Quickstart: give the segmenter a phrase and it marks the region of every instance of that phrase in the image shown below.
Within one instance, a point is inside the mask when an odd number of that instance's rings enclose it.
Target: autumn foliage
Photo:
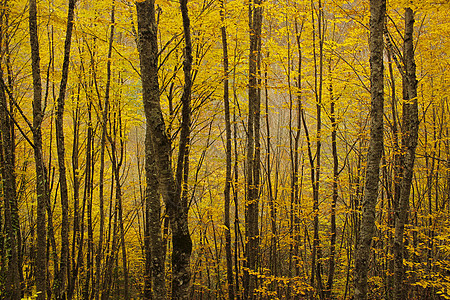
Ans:
[[[0,0],[0,299],[352,299],[359,281],[358,246],[366,242],[367,299],[450,299],[450,51],[450,6],[447,1],[419,1],[387,0],[379,44],[383,98],[381,159],[372,189],[368,189],[372,117],[370,23],[370,1],[319,0],[249,1],[231,0],[143,0]],[[374,200],[373,236],[366,236],[365,200]]]

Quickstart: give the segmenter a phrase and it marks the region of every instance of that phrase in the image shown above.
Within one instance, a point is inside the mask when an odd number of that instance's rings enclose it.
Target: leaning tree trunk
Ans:
[[[66,288],[67,273],[69,268],[69,223],[68,216],[69,208],[65,161],[64,130],[63,131],[64,125],[63,120],[66,88],[68,80],[70,51],[75,5],[76,0],[70,0],[69,3],[67,22],[66,36],[64,48],[64,57],[59,94],[57,101],[56,124],[56,133],[57,151],[59,170],[60,196],[62,212],[61,231],[61,253],[59,273],[55,279],[54,288],[55,295],[57,299],[62,298]]]
[[[383,149],[383,112],[384,96],[383,53],[384,47],[383,36],[384,22],[386,7],[386,0],[370,0],[370,36],[369,40],[370,56],[371,107],[370,116],[370,141],[368,153],[365,182],[364,197],[362,205],[362,216],[360,228],[360,237],[355,258],[355,285],[354,296],[356,300],[361,299],[367,299],[367,283],[371,244],[374,233],[375,213],[375,207],[378,194],[378,190],[380,163]]]
[[[404,59],[404,96],[402,134],[402,146],[404,154],[403,163],[403,174],[400,189],[400,198],[398,207],[395,216],[394,260],[394,299],[404,299],[408,294],[404,284],[405,274],[405,267],[403,263],[405,249],[403,239],[404,231],[404,227],[407,221],[407,217],[409,209],[409,200],[412,182],[415,155],[418,139],[418,130],[419,124],[417,94],[416,65],[414,59],[413,31],[414,19],[414,14],[411,8],[405,8],[405,15]]]
[[[96,273],[94,287],[94,298],[98,300],[103,291],[100,288],[102,284],[102,275],[103,255],[104,251],[103,247],[104,239],[105,225],[104,190],[105,182],[104,178],[105,164],[106,137],[107,135],[107,124],[109,116],[109,102],[110,96],[112,51],[114,38],[115,26],[115,2],[113,1],[111,9],[111,24],[108,45],[107,77],[106,80],[105,93],[103,103],[99,100],[99,106],[102,112],[101,130],[100,153],[99,182],[99,217],[100,219],[98,245],[96,256]]]
[[[41,126],[44,114],[42,107],[42,86],[40,74],[40,61],[37,22],[37,9],[36,0],[30,0],[29,7],[29,26],[32,67],[33,89],[33,130],[34,153],[36,169],[36,197],[37,201],[36,212],[37,216],[36,221],[36,229],[37,233],[36,244],[36,259],[35,275],[37,298],[39,300],[45,300],[46,296],[47,280],[46,276],[47,264],[46,217],[47,193],[45,179],[46,181],[46,172],[44,163]]]
[[[225,78],[224,79],[224,93],[223,97],[224,105],[225,125],[226,133],[226,172],[224,192],[224,215],[225,237],[225,246],[227,270],[228,298],[231,300],[235,298],[233,278],[233,267],[231,245],[230,209],[232,175],[231,171],[232,165],[232,155],[230,109],[229,100],[229,83],[228,76],[229,70],[227,35],[225,24],[223,24],[221,28],[222,45],[223,55],[223,70]],[[224,0],[220,0],[221,10],[221,19],[223,23],[225,19],[225,13]]]
[[[171,147],[171,143],[166,133],[159,97],[158,70],[158,55],[157,30],[155,16],[154,0],[149,0],[141,2],[136,2],[138,22],[139,49],[144,108],[153,147],[156,164],[156,170],[158,175],[159,191],[166,205],[166,209],[169,216],[171,225],[173,250],[172,255],[172,299],[188,299],[188,291],[191,277],[190,268],[190,257],[192,250],[192,243],[188,227],[187,208],[185,208],[181,200],[181,193],[177,193],[182,189],[177,185],[174,177],[170,159]]]

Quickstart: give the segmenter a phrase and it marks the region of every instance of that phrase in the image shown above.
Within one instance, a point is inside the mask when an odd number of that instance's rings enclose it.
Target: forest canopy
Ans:
[[[450,299],[450,94],[450,5],[448,1],[362,0],[135,0],[0,0],[0,299],[444,299]]]

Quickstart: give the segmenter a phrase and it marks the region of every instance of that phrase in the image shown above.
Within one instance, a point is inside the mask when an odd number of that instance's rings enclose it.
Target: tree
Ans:
[[[65,96],[68,79],[69,69],[69,63],[71,42],[73,26],[74,13],[76,0],[69,0],[66,35],[64,50],[64,59],[59,94],[57,102],[56,135],[59,170],[59,175],[60,193],[62,212],[61,237],[61,252],[59,273],[55,281],[55,295],[57,299],[64,297],[66,286],[66,281],[68,277],[68,270],[70,270],[69,257],[69,222],[68,218],[69,210],[69,204],[65,160],[64,125],[64,116]]]
[[[400,188],[400,197],[398,206],[395,215],[394,261],[395,259],[394,278],[394,299],[403,299],[407,294],[405,279],[405,267],[403,261],[405,256],[404,237],[404,228],[407,222],[407,218],[409,210],[409,206],[415,158],[415,153],[418,141],[418,131],[419,123],[417,93],[416,67],[414,56],[413,30],[414,24],[414,13],[412,9],[408,7],[405,11],[404,61],[403,80],[404,91],[403,93],[405,97],[403,107],[402,136],[403,170],[402,178]]]
[[[136,6],[138,14],[138,32],[139,42],[138,47],[139,51],[144,105],[145,113],[147,121],[147,125],[150,129],[151,142],[156,164],[156,168],[159,174],[158,189],[165,203],[171,226],[173,247],[172,258],[172,299],[188,299],[188,289],[190,282],[190,257],[192,249],[192,242],[190,236],[187,219],[187,207],[182,203],[180,194],[181,188],[177,186],[173,173],[170,159],[171,147],[171,143],[166,134],[164,121],[159,100],[158,69],[158,45],[154,1],[148,0],[144,2],[136,2]]]
[[[370,122],[370,139],[369,150],[367,156],[367,163],[365,180],[364,197],[362,205],[362,216],[360,228],[360,237],[355,259],[355,286],[354,293],[355,299],[367,299],[367,287],[368,271],[372,239],[374,235],[375,219],[375,209],[378,193],[380,163],[383,150],[383,116],[384,94],[383,55],[384,45],[383,38],[386,4],[386,0],[370,0],[370,36],[369,40],[370,56],[370,87],[371,99]]]
[[[46,226],[46,208],[48,204],[48,191],[46,185],[47,174],[45,164],[44,166],[42,139],[42,133],[41,128],[44,115],[42,105],[42,88],[40,70],[40,60],[37,24],[37,9],[36,0],[30,0],[29,5],[29,27],[32,65],[33,87],[33,130],[32,128],[36,171],[36,197],[37,201],[36,212],[36,226],[37,230],[36,247],[37,254],[35,258],[36,264],[36,272],[35,276],[38,300],[45,300],[47,287],[47,273],[41,270],[47,270],[46,243],[47,233]]]
[[[258,79],[260,75],[261,48],[262,9],[260,0],[252,1],[249,7],[249,12],[250,44],[248,78],[249,82],[248,89],[248,108],[247,137],[246,162],[247,176],[246,180],[247,198],[245,202],[245,233],[247,241],[245,247],[245,265],[243,282],[244,292],[244,298],[249,299],[254,299],[257,286],[257,281],[256,277],[257,269],[257,263],[259,252],[259,227],[258,223],[259,209],[260,167],[260,98],[261,94],[258,85]]]
[[[16,187],[15,162],[15,151],[14,126],[12,118],[13,111],[11,105],[13,100],[11,99],[9,108],[8,108],[6,92],[7,87],[3,78],[3,72],[0,68],[0,130],[1,134],[0,139],[0,159],[1,167],[0,167],[2,183],[2,194],[4,201],[4,222],[6,229],[6,256],[8,261],[6,277],[7,277],[5,289],[6,298],[15,299],[21,299],[21,295],[20,276],[22,269],[20,262],[20,228],[19,224],[18,211]],[[0,34],[0,45],[3,38]]]
[[[233,278],[233,269],[231,245],[231,236],[230,213],[231,192],[232,174],[231,172],[232,164],[231,158],[232,154],[230,110],[229,91],[229,65],[228,52],[227,33],[225,25],[223,23],[221,29],[223,56],[223,71],[225,78],[223,82],[224,93],[223,98],[225,119],[226,141],[226,174],[224,192],[224,210],[225,244],[227,272],[228,294],[229,299],[231,300],[235,298]],[[224,0],[221,0],[221,21],[224,23],[225,17]]]

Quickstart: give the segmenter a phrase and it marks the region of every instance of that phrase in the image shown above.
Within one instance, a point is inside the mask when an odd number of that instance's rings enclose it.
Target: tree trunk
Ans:
[[[1,141],[0,168],[2,182],[4,203],[4,225],[6,228],[6,240],[5,240],[7,264],[6,281],[5,292],[6,298],[14,300],[21,299],[20,277],[21,269],[19,256],[20,250],[20,231],[18,215],[18,209],[16,191],[16,183],[14,153],[15,146],[14,144],[13,125],[6,99],[5,87],[3,84],[3,73],[0,68],[0,79],[2,83],[0,86],[0,137]]]
[[[146,179],[147,183],[146,194],[146,200],[145,237],[144,237],[146,257],[146,279],[148,282],[145,289],[145,299],[165,299],[167,292],[165,282],[165,264],[164,245],[161,233],[161,209],[160,196],[158,192],[158,178],[152,146],[149,127],[148,125],[146,131],[145,150],[146,152],[145,157]]]
[[[234,165],[233,167],[234,171],[234,175],[233,196],[235,212],[234,219],[234,229],[235,233],[234,236],[235,240],[234,255],[235,283],[236,299],[240,299],[240,295],[243,294],[239,292],[239,277],[240,272],[239,251],[239,237],[241,237],[240,232],[239,206],[238,193],[238,182],[239,176],[238,157],[239,159],[238,148],[237,126],[236,115],[236,109],[234,109],[233,114],[233,130],[234,152]],[[237,98],[235,84],[235,80],[233,80],[234,100],[235,104],[237,104]],[[236,68],[235,67],[233,73],[234,79],[236,74]]]
[[[172,241],[173,245],[172,258],[172,272],[173,276],[172,285],[172,299],[187,299],[191,276],[190,267],[190,257],[192,250],[192,243],[189,232],[188,223],[187,208],[183,206],[180,193],[181,189],[177,184],[174,178],[170,159],[171,147],[171,143],[166,133],[159,97],[158,70],[158,55],[157,32],[154,3],[154,0],[149,0],[142,2],[136,2],[138,21],[139,49],[144,108],[147,121],[147,125],[150,129],[151,137],[151,142],[153,146],[157,172],[159,179],[159,191],[166,205],[167,212],[169,216],[172,230]]]
[[[110,34],[108,44],[107,76],[106,81],[104,101],[103,106],[100,100],[99,106],[102,112],[101,129],[100,154],[99,181],[99,222],[100,222],[98,246],[96,254],[96,275],[94,280],[93,289],[94,298],[99,299],[102,292],[100,288],[102,285],[102,270],[101,272],[104,251],[103,247],[105,226],[104,197],[104,180],[105,158],[107,127],[109,112],[109,104],[111,80],[111,62],[113,42],[114,40],[115,6],[114,0],[111,9],[111,23]]]
[[[114,174],[115,181],[116,203],[117,211],[116,209],[118,223],[120,232],[120,245],[122,249],[122,270],[124,278],[124,292],[123,299],[130,300],[129,287],[128,264],[125,243],[125,234],[123,220],[122,190],[120,179],[120,170],[122,163],[123,153],[123,149],[122,136],[120,136],[120,149],[117,149],[116,142],[117,140],[114,131],[113,135],[115,136],[113,138],[109,137],[110,142],[111,146],[112,158],[112,166]],[[118,128],[115,128],[115,131],[122,131],[121,126],[120,124]],[[119,110],[118,117],[119,118],[118,122],[121,123],[121,115]]]
[[[73,227],[72,240],[71,263],[72,269],[68,273],[68,286],[67,297],[69,300],[72,299],[75,287],[75,282],[77,275],[78,269],[76,259],[76,255],[77,243],[79,243],[80,234],[79,225],[80,221],[79,202],[80,181],[79,170],[79,141],[80,123],[80,119],[79,115],[80,109],[79,104],[80,86],[79,84],[77,91],[77,97],[75,107],[73,125],[73,137],[72,158],[73,180]]]
[[[413,30],[414,20],[414,14],[411,8],[405,8],[405,15],[404,59],[404,90],[405,102],[403,106],[402,147],[404,152],[403,165],[403,173],[400,190],[400,198],[398,208],[395,214],[394,260],[394,299],[404,299],[408,294],[405,284],[405,267],[403,263],[405,249],[403,240],[404,236],[404,227],[407,221],[409,209],[409,200],[412,182],[415,157],[415,152],[418,141],[418,129],[419,123],[418,112],[417,91],[416,68],[414,57]]]
[[[370,138],[367,162],[364,193],[364,197],[362,205],[362,216],[360,228],[360,235],[355,258],[355,277],[354,282],[355,286],[354,295],[355,299],[367,299],[367,287],[368,271],[370,260],[371,244],[374,233],[375,221],[375,207],[378,195],[378,190],[380,163],[383,150],[383,111],[384,95],[383,54],[384,46],[383,35],[386,4],[386,0],[370,0],[370,36],[369,40],[370,56],[371,107],[370,116]]]
[[[36,243],[36,250],[38,254],[36,257],[36,271],[35,275],[37,298],[39,300],[46,300],[47,275],[46,246],[46,207],[48,197],[46,187],[46,173],[43,156],[42,137],[41,126],[44,114],[42,107],[42,87],[40,73],[40,61],[38,35],[37,14],[37,9],[36,0],[30,0],[29,5],[29,26],[32,66],[33,88],[33,131],[34,153],[36,169],[36,197],[37,201],[36,212],[37,216],[36,223],[37,234]]]
[[[221,30],[223,57],[223,70],[225,78],[224,81],[224,93],[223,97],[224,105],[225,122],[226,136],[226,172],[224,192],[224,215],[225,237],[226,264],[227,268],[228,298],[231,300],[235,298],[233,275],[233,267],[231,245],[230,209],[232,174],[231,175],[232,163],[231,125],[230,116],[229,93],[229,83],[228,76],[229,70],[227,34],[225,25],[222,25]],[[221,17],[223,23],[225,18],[224,0],[221,0]]]
[[[249,7],[250,48],[249,59],[249,74],[248,101],[249,111],[247,127],[247,159],[246,163],[247,173],[246,186],[247,192],[247,196],[245,208],[245,225],[246,245],[244,254],[245,258],[244,262],[245,267],[243,280],[244,294],[244,299],[255,299],[255,290],[257,287],[257,261],[259,250],[259,228],[258,224],[259,204],[259,177],[260,163],[259,150],[260,104],[260,95],[258,85],[258,78],[260,71],[260,66],[262,14],[261,0],[254,0]]]
[[[337,141],[337,126],[336,115],[335,111],[336,101],[333,94],[333,86],[331,68],[331,58],[329,64],[329,73],[330,79],[329,90],[331,102],[330,107],[330,119],[332,127],[331,140],[332,146],[333,168],[332,196],[331,210],[330,231],[331,231],[330,244],[329,270],[328,271],[327,294],[327,299],[332,299],[332,290],[335,268],[336,240],[336,207],[338,196],[338,185],[339,173],[338,168],[339,160],[338,162]]]
[[[63,120],[66,88],[68,79],[69,69],[69,64],[71,41],[75,4],[76,0],[70,0],[69,4],[67,22],[66,36],[64,48],[64,57],[59,94],[57,101],[56,124],[56,136],[59,171],[60,197],[62,214],[61,229],[61,252],[59,273],[55,279],[54,286],[54,292],[57,299],[63,298],[65,293],[68,268],[69,268],[69,225],[68,214],[69,210],[68,191],[66,175],[65,158],[64,131],[64,124]]]
[[[85,179],[83,199],[81,221],[81,241],[79,244],[79,262],[78,267],[81,268],[81,276],[84,276],[84,285],[82,288],[82,294],[84,299],[88,299],[90,294],[93,265],[92,266],[93,258],[93,243],[92,220],[92,199],[94,168],[94,161],[93,157],[94,153],[93,145],[94,133],[92,121],[92,100],[88,97],[88,116],[87,131],[86,148],[85,171]],[[88,232],[87,240],[86,259],[86,263],[83,263],[84,256],[82,250],[84,246],[83,242],[85,229],[84,216],[86,212],[87,216],[87,234]],[[90,94],[85,96],[90,97]]]
[[[323,287],[321,275],[322,273],[321,252],[321,248],[319,240],[319,194],[320,182],[321,160],[321,147],[322,123],[321,119],[322,103],[323,77],[323,58],[324,30],[325,25],[323,9],[321,0],[318,1],[317,20],[317,31],[319,47],[319,52],[317,57],[316,50],[316,37],[314,16],[315,12],[314,6],[312,3],[312,15],[313,37],[314,74],[314,90],[316,106],[316,149],[314,159],[310,159],[311,163],[311,177],[313,193],[313,212],[314,216],[313,225],[313,243],[311,269],[311,286],[316,287],[320,298],[323,298]],[[317,275],[317,285],[315,282],[315,278]]]

